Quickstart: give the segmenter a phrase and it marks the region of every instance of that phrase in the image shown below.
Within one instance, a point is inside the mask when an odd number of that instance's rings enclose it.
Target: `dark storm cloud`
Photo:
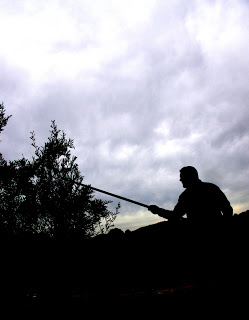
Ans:
[[[172,209],[182,189],[178,176],[180,167],[190,164],[196,166],[203,180],[217,183],[224,190],[237,210],[247,209],[248,172],[249,141],[248,122],[248,76],[249,50],[247,33],[248,23],[247,14],[249,10],[245,2],[231,1],[227,7],[220,1],[190,1],[183,4],[182,1],[148,1],[147,5],[140,1],[127,2],[125,7],[121,3],[98,3],[98,9],[87,0],[83,5],[74,3],[69,8],[63,3],[50,7],[33,5],[32,13],[36,12],[36,20],[29,18],[30,8],[5,12],[11,19],[14,15],[21,29],[29,33],[35,44],[23,42],[31,47],[25,51],[18,43],[14,46],[5,36],[6,48],[17,47],[20,54],[17,58],[5,48],[1,56],[2,74],[1,89],[7,112],[13,115],[1,138],[4,157],[14,160],[23,154],[29,158],[33,151],[29,144],[29,132],[35,130],[39,144],[43,144],[49,134],[50,121],[55,119],[59,128],[75,141],[75,153],[86,183],[148,204],[153,203]],[[123,202],[118,226],[134,228],[158,219],[143,209]],[[31,19],[36,35],[22,26],[25,19]],[[48,22],[45,31],[38,26],[46,17]],[[56,11],[57,26],[52,18]],[[13,38],[15,33],[10,27],[10,34]]]

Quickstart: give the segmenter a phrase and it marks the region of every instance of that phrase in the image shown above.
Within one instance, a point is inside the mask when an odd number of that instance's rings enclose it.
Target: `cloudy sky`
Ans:
[[[13,115],[1,136],[1,151],[6,160],[18,159],[23,155],[30,159],[34,151],[31,146],[30,131],[35,131],[38,144],[42,146],[49,136],[49,129],[52,119],[75,143],[74,155],[78,157],[79,168],[87,184],[148,204],[155,204],[172,210],[183,188],[179,180],[179,169],[187,164],[197,167],[201,180],[216,183],[227,195],[236,213],[249,209],[249,5],[247,0],[190,0],[186,1],[170,0],[63,0],[38,1],[34,0],[0,0],[0,100],[4,102],[7,113]],[[133,229],[161,220],[144,208],[122,201],[120,214],[115,223],[116,227]],[[100,194],[95,195],[104,199],[110,199]],[[119,202],[113,199],[113,207]]]

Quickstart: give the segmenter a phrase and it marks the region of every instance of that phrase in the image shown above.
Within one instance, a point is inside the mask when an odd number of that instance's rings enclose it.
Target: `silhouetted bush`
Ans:
[[[52,121],[50,136],[43,147],[36,146],[35,136],[33,132],[31,136],[32,144],[35,149],[35,155],[31,161],[24,158],[14,161],[7,162],[2,159],[0,166],[0,232],[13,236],[25,232],[40,233],[59,238],[87,238],[99,233],[107,232],[113,224],[118,212],[119,205],[114,213],[108,210],[108,205],[109,201],[105,201],[95,198],[93,192],[89,187],[80,185],[83,180],[83,176],[81,175],[76,162],[76,157],[71,155],[71,151],[74,147],[72,139],[66,139],[65,133],[57,129],[56,122]]]

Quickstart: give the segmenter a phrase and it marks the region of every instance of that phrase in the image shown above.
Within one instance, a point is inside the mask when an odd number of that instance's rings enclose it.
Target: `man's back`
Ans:
[[[199,180],[194,184],[188,188],[181,194],[177,203],[174,210],[177,215],[187,214],[188,220],[192,221],[196,221],[211,220],[216,219],[222,216],[222,214],[225,216],[232,216],[232,208],[224,193],[214,184],[205,182]]]

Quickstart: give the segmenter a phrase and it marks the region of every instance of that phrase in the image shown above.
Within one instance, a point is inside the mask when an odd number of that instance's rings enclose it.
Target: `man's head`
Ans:
[[[187,167],[183,167],[180,171],[180,180],[182,183],[184,188],[188,188],[189,187],[198,181],[199,179],[197,170],[194,167],[190,166],[185,166]]]

